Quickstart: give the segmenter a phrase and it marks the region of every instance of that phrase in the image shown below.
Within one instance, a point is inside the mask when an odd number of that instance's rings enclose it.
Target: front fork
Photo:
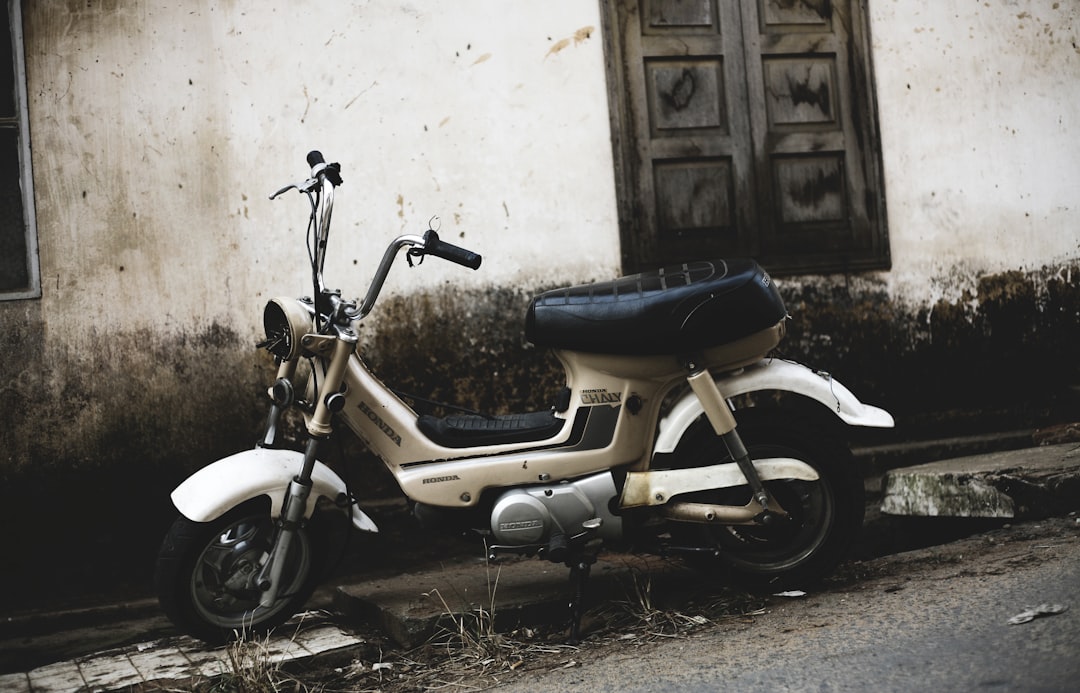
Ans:
[[[761,513],[754,519],[766,525],[778,517],[784,517],[788,514],[772,499],[764,486],[736,429],[736,422],[732,412],[710,373],[693,358],[684,359],[684,364],[688,372],[687,381],[703,407],[706,417],[746,479],[755,499],[762,509]]]
[[[333,341],[321,336],[306,335],[304,339],[315,337],[312,342],[316,349],[323,345],[332,347],[332,355],[323,380],[323,390],[307,423],[308,437],[301,469],[288,485],[280,516],[277,520],[277,530],[273,546],[265,563],[255,578],[256,586],[261,591],[260,606],[270,608],[278,600],[282,576],[289,550],[298,530],[303,528],[312,488],[312,472],[317,461],[320,444],[332,434],[332,416],[342,408],[346,400],[340,390],[346,367],[358,341],[355,331],[349,327],[333,326],[337,336]],[[291,378],[295,371],[295,361],[290,364],[283,363],[279,367],[277,380],[271,394],[274,403],[260,444],[272,444],[281,413],[291,402]],[[277,397],[283,381],[288,383],[289,401]]]

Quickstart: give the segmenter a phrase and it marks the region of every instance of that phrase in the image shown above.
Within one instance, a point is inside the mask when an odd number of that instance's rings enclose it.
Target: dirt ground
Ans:
[[[876,595],[912,594],[1017,571],[1070,551],[1080,556],[1080,519],[1076,514],[1037,521],[1018,522],[881,516],[869,507],[865,529],[851,556],[816,592],[806,598],[751,594],[705,581],[689,570],[656,558],[657,572],[635,571],[620,594],[603,595],[585,616],[585,640],[575,648],[565,644],[566,629],[541,623],[523,623],[496,631],[487,612],[464,616],[431,642],[414,650],[403,651],[373,626],[348,624],[366,643],[353,650],[286,669],[262,670],[262,682],[235,683],[242,690],[406,691],[536,685],[542,679],[567,669],[584,675],[629,652],[640,658],[660,657],[669,643],[705,639],[804,633],[821,619],[819,608],[826,600],[839,615]],[[131,618],[32,638],[14,637],[0,640],[8,672],[97,651],[105,647],[170,635],[172,628],[147,599]],[[221,690],[220,680],[193,683],[189,690]],[[332,586],[321,591],[320,604],[327,609]],[[465,548],[444,546],[430,557]],[[341,622],[332,610],[326,618]],[[345,573],[337,582],[356,578]],[[387,564],[379,572],[393,570]]]
[[[1025,565],[1048,560],[1063,551],[1080,551],[1080,520],[1076,515],[1017,523],[931,518],[868,517],[866,532],[851,558],[809,598],[751,594],[682,577],[672,580],[661,575],[637,574],[622,595],[613,595],[590,610],[585,620],[586,638],[577,648],[565,644],[565,629],[523,624],[510,631],[494,633],[483,613],[462,619],[431,643],[411,651],[396,649],[378,632],[363,633],[369,644],[354,651],[348,661],[327,661],[278,675],[303,690],[347,690],[414,691],[442,688],[537,687],[545,690],[547,678],[570,668],[587,679],[588,669],[633,653],[633,658],[666,657],[664,649],[673,642],[743,635],[754,637],[797,636],[820,620],[823,599],[842,615],[847,603],[854,610],[875,595],[938,589],[944,585],[1022,570]]]

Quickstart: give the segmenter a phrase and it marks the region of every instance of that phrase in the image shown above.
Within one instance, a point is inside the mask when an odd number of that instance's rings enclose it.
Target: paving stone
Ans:
[[[316,655],[362,644],[366,641],[362,638],[346,633],[335,626],[326,625],[301,632],[296,639],[311,655]]]
[[[133,652],[128,655],[129,660],[145,681],[164,680],[183,680],[191,678],[198,674],[198,670],[178,649],[166,647]]]
[[[82,677],[78,664],[74,661],[66,661],[40,667],[28,673],[32,690],[36,693],[68,692],[85,688],[86,684]]]
[[[28,675],[24,673],[19,673],[15,674],[10,674],[0,675],[0,693],[30,693],[31,689]]]
[[[125,653],[121,653],[108,656],[91,658],[84,661],[78,661],[79,671],[89,691],[111,691],[135,685],[143,682],[143,677],[130,661]]]

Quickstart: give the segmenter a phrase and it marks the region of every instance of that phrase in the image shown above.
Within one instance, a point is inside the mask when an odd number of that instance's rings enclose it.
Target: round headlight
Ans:
[[[266,305],[263,318],[266,341],[260,345],[282,360],[288,361],[297,358],[300,354],[300,340],[303,335],[313,331],[313,313],[310,307],[293,298],[277,297],[269,301]]]

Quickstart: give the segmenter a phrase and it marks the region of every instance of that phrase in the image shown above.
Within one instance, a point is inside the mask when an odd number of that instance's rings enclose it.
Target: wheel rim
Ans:
[[[777,480],[763,483],[771,496],[788,514],[787,518],[778,518],[772,526],[754,525],[732,525],[715,527],[699,525],[694,529],[687,528],[692,536],[695,532],[703,545],[718,549],[720,560],[741,571],[758,575],[778,574],[788,572],[812,556],[827,540],[835,519],[836,507],[832,489],[826,481]],[[726,489],[688,494],[686,500],[721,505],[742,506],[754,501],[748,485]],[[770,444],[748,445],[751,458],[785,457],[798,459],[816,468],[806,454],[784,445]]]
[[[282,574],[282,585],[275,603],[268,608],[260,607],[261,593],[253,583],[267,558],[274,539],[274,524],[264,513],[242,518],[215,534],[196,560],[190,583],[192,603],[202,619],[216,627],[242,630],[253,627],[273,617],[290,604],[290,598],[302,588],[307,578],[310,565],[310,548],[306,532],[298,532],[291,544]]]
[[[712,528],[704,528],[727,562],[734,566],[760,573],[784,572],[798,565],[812,555],[825,543],[833,522],[835,511],[833,495],[827,484],[821,481],[810,482],[791,480],[766,482],[765,486],[774,499],[788,514],[788,518],[778,518],[772,526],[731,526]],[[726,497],[723,502],[744,504],[751,499],[748,490],[744,489],[738,502]]]

